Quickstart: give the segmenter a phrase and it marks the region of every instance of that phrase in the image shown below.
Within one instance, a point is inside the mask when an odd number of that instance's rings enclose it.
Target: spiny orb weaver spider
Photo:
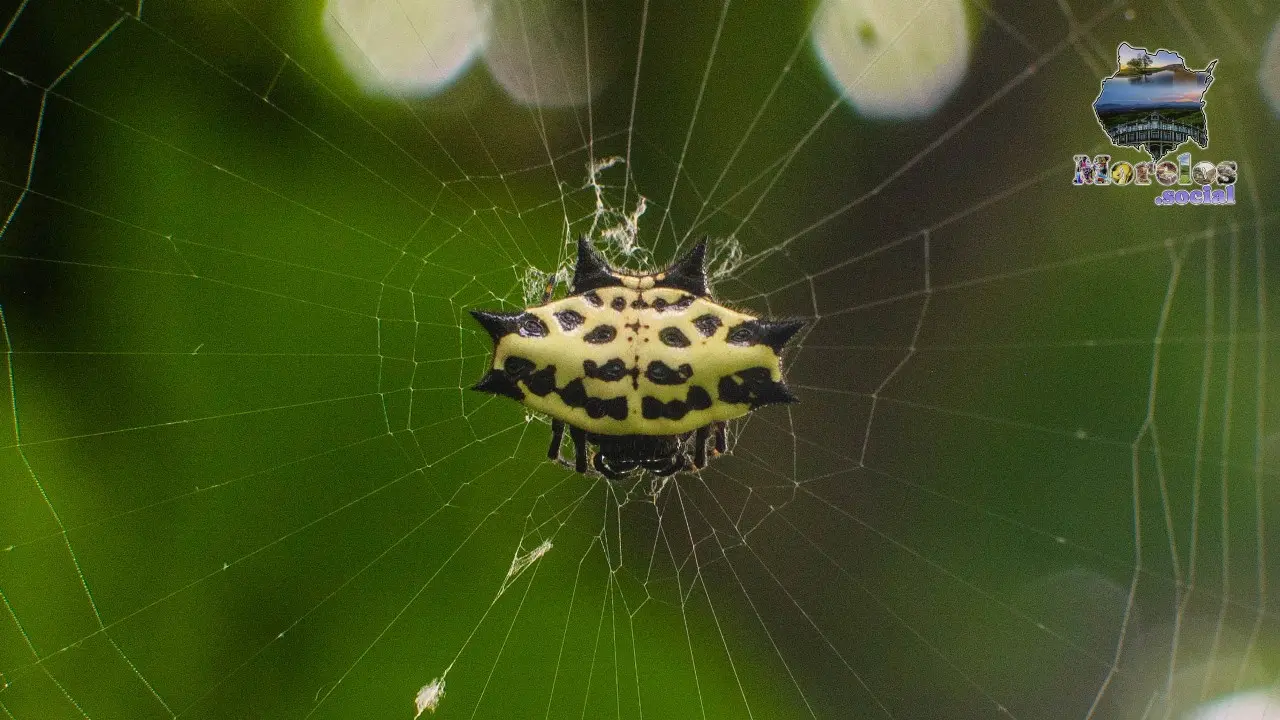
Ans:
[[[516,312],[470,311],[495,342],[492,367],[473,389],[511,398],[552,417],[552,435],[547,457],[557,461],[566,424],[575,447],[575,470],[587,473],[588,444],[598,446],[591,465],[612,480],[639,468],[664,477],[683,470],[690,463],[683,448],[692,435],[694,469],[706,466],[707,442],[714,426],[716,454],[726,453],[725,422],[768,404],[797,402],[797,398],[783,382],[780,355],[805,320],[769,321],[739,312],[716,303],[708,294],[705,270],[706,239],[661,273],[627,274],[611,268],[585,237],[578,242],[576,266],[568,297],[548,302]]]

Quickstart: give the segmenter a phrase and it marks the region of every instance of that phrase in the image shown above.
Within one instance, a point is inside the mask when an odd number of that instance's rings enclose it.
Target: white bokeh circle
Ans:
[[[492,75],[514,101],[526,106],[565,107],[587,104],[605,86],[613,71],[613,65],[604,51],[603,32],[585,28],[581,4],[560,0],[532,3],[522,0],[496,0],[492,7],[491,41],[485,53],[485,61]]]
[[[911,119],[931,114],[949,97],[962,80],[968,68],[971,50],[963,0],[823,0],[816,13],[812,40],[816,52],[831,79],[859,114],[873,119]]]
[[[445,89],[457,79],[484,47],[488,23],[488,4],[464,0],[401,0],[397,3],[378,0],[330,0],[325,11],[324,28],[342,63],[366,89],[376,93],[430,95]]]
[[[1277,21],[1264,50],[1258,72],[1258,80],[1262,94],[1274,113],[1280,117],[1280,21]]]

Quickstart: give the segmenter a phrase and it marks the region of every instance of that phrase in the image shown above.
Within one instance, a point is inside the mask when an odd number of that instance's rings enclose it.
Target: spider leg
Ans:
[[[596,470],[609,479],[615,480],[621,477],[623,473],[615,471],[606,464],[602,453],[596,453],[593,458],[592,464]]]
[[[638,466],[637,462],[628,460],[626,461],[615,461],[609,462],[609,466],[619,475],[627,473],[633,470]],[[614,468],[614,463],[618,464],[616,468]]]
[[[709,430],[709,426],[704,426],[697,429],[694,441],[694,454],[693,465],[695,469],[700,469],[706,465],[706,444],[708,440]]]
[[[716,453],[721,454],[727,452],[726,429],[726,423],[722,421],[715,423],[715,449]]]
[[[684,469],[687,462],[686,457],[681,453],[670,458],[665,466],[655,468],[650,466],[649,468],[656,476],[664,477],[672,475]]]
[[[570,426],[570,435],[575,447],[575,471],[584,475],[587,471],[587,448],[586,431],[580,428]]]
[[[552,435],[548,452],[548,459],[553,460],[558,459],[564,431],[564,423],[559,420],[552,420]]]

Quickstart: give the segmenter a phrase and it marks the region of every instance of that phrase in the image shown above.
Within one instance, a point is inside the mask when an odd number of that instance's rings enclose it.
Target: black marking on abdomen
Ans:
[[[717,316],[710,314],[705,314],[693,320],[693,323],[700,334],[706,337],[712,337],[720,326],[722,322]]]
[[[735,404],[749,404],[752,410],[763,405],[796,402],[797,398],[783,383],[772,381],[770,370],[764,367],[753,367],[722,377],[719,382],[718,391],[720,401]],[[743,381],[739,382],[734,379],[735,375]]]
[[[555,382],[556,366],[550,365],[546,367],[530,374],[524,378],[524,382],[529,391],[542,398],[555,390]]]
[[[747,320],[729,329],[726,335],[726,342],[730,344],[742,346],[752,346],[757,344],[760,332],[760,327],[757,321],[751,320]]]
[[[593,397],[588,397],[584,407],[589,417],[599,419],[607,416],[616,420],[624,420],[627,416],[627,399],[624,395],[616,398],[604,399]]]
[[[564,403],[570,407],[584,407],[588,397],[583,383],[580,378],[576,378],[557,392]]]
[[[555,385],[556,366],[551,365],[534,372],[535,364],[531,360],[517,356],[509,356],[504,362],[504,367],[491,369],[472,389],[504,396],[520,401],[525,400],[525,394],[516,382],[521,380],[530,392],[542,398],[555,391],[566,406],[573,408],[583,408],[592,419],[608,417],[621,421],[626,419],[628,414],[628,402],[625,396],[610,398],[596,398],[587,394],[582,378],[576,378],[559,390]],[[588,376],[612,381],[626,377],[630,372],[620,358],[615,358],[601,367],[589,360],[583,363]]]
[[[506,358],[504,362],[504,369],[507,374],[515,379],[520,379],[527,375],[535,369],[536,365],[533,361],[517,356],[513,355]]]
[[[696,298],[691,295],[686,294],[679,297],[674,303],[670,302],[664,298],[659,297],[653,301],[652,306],[657,312],[663,312],[669,309],[675,311],[682,311],[688,309],[692,304]]]
[[[667,413],[667,403],[651,396],[644,396],[642,399],[642,416],[646,419],[652,420],[666,417]],[[679,417],[673,419],[679,419],[686,413],[683,409],[683,402],[674,399],[672,403],[679,404]]]
[[[643,396],[642,401],[642,416],[646,419],[659,419],[682,420],[690,411],[704,410],[710,408],[712,403],[709,393],[703,388],[699,386],[691,386],[687,394],[686,400],[675,399],[665,402],[651,396]]]
[[[518,334],[523,337],[544,337],[548,335],[549,330],[546,324],[539,318],[535,315],[526,312],[518,319]]]
[[[571,310],[563,310],[554,314],[563,331],[571,331],[582,325],[586,319],[578,312]]]
[[[690,339],[678,328],[673,326],[664,328],[659,333],[659,338],[665,345],[676,348],[687,347],[691,344]]]
[[[583,365],[585,377],[612,382],[623,379],[628,373],[627,367],[620,358],[613,358],[602,366],[591,360],[584,360]]]
[[[709,409],[712,404],[712,399],[706,389],[700,386],[694,385],[689,388],[686,401],[687,405],[690,410],[702,410]]]
[[[620,421],[626,419],[628,415],[628,401],[626,397],[618,397],[605,401],[605,414],[609,417]]]
[[[584,342],[594,344],[605,344],[615,339],[617,335],[617,330],[613,326],[607,325],[599,325],[593,329],[583,337]]]
[[[624,420],[627,416],[627,400],[625,396],[606,399],[593,397],[587,394],[582,378],[576,378],[563,388],[557,391],[559,396],[566,406],[573,408],[584,408],[591,418],[598,419],[607,416],[617,420]]]
[[[677,368],[672,368],[661,361],[656,360],[649,363],[644,376],[652,382],[659,385],[678,385],[683,384],[692,376],[693,372],[691,365],[687,363],[682,364]]]

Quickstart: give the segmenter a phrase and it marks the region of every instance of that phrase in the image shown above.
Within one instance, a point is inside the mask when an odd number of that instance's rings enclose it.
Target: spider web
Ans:
[[[584,33],[605,32],[615,77],[576,110],[516,106],[473,68],[455,90],[429,100],[369,99],[350,83],[319,38],[321,8],[235,2],[21,2],[0,10],[0,313],[9,416],[0,439],[0,712],[5,718],[444,717],[1180,717],[1230,693],[1275,693],[1280,676],[1275,569],[1277,402],[1270,205],[1276,123],[1257,91],[1259,52],[1278,12],[1256,3],[970,3],[973,53],[963,86],[930,118],[901,123],[860,120],[812,59],[809,12],[732,4],[582,6]],[[611,483],[546,461],[546,420],[467,389],[483,372],[490,347],[466,310],[521,306],[567,274],[573,239],[589,233],[620,267],[655,268],[707,233],[715,297],[761,314],[812,319],[785,361],[800,405],[762,410],[730,426],[730,451],[699,474]],[[1220,61],[1210,100],[1210,156],[1241,163],[1236,207],[1158,209],[1140,188],[1070,188],[1073,154],[1105,151],[1088,108],[1121,40]]]

